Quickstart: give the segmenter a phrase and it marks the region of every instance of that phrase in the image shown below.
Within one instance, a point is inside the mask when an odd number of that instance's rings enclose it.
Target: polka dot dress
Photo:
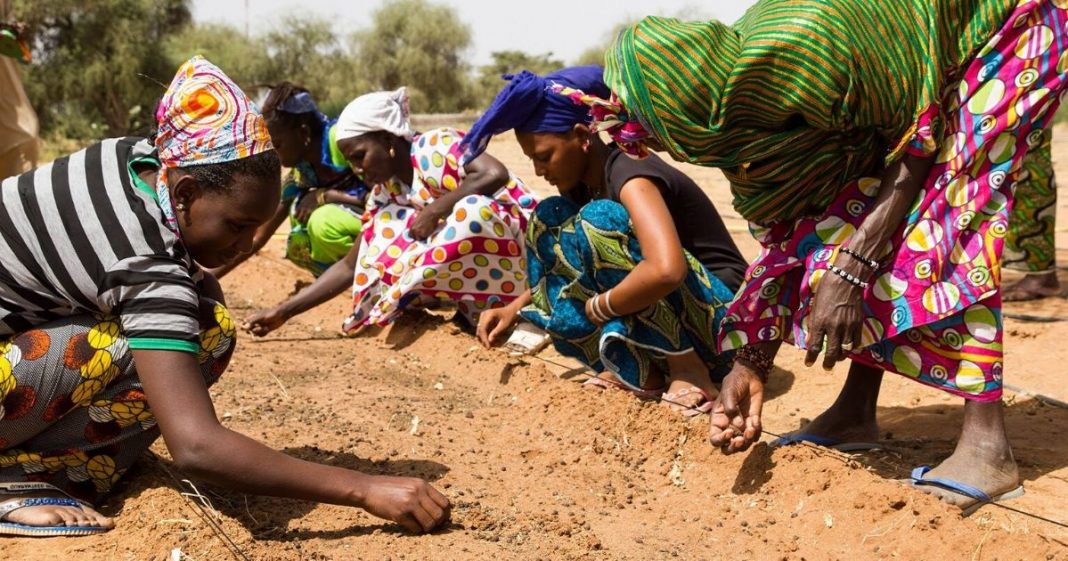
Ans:
[[[464,132],[444,128],[413,137],[411,159],[415,171],[412,186],[394,180],[374,187],[364,222],[363,242],[355,269],[353,314],[345,321],[344,330],[351,332],[368,325],[388,325],[406,307],[441,300],[455,301],[466,318],[474,324],[479,312],[490,307],[500,307],[514,299],[527,288],[524,234],[527,220],[537,201],[521,181],[514,176],[493,198],[475,195],[466,197],[455,204],[451,213],[426,241],[414,240],[408,231],[418,212],[442,195],[459,187],[464,176],[461,140]]]

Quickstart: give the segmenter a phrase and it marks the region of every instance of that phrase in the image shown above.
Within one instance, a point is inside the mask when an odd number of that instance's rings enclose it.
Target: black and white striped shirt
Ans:
[[[0,337],[29,330],[49,321],[83,313],[103,313],[117,317],[131,348],[197,352],[199,332],[197,279],[200,273],[177,236],[165,226],[162,213],[151,191],[137,188],[128,164],[132,157],[151,155],[152,145],[142,138],[109,139],[21,176],[5,179],[0,186]]]

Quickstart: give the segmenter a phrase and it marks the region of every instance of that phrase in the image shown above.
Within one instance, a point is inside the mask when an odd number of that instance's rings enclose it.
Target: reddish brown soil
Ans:
[[[883,387],[879,415],[888,450],[849,457],[805,447],[773,451],[763,444],[746,454],[723,456],[706,443],[706,419],[685,421],[656,404],[640,402],[621,393],[590,391],[571,381],[578,372],[550,349],[535,359],[519,360],[477,347],[475,339],[442,316],[415,313],[377,336],[343,340],[334,334],[348,302],[342,297],[290,323],[263,341],[244,336],[229,372],[212,390],[222,422],[297,456],[370,472],[420,476],[433,480],[455,504],[452,526],[437,534],[415,537],[354,509],[248,496],[197,485],[218,513],[206,516],[192,501],[160,442],[103,508],[119,525],[107,535],[90,538],[0,541],[0,556],[6,559],[166,559],[175,548],[196,561],[240,558],[289,560],[342,559],[634,559],[1068,559],[1068,530],[995,507],[986,507],[970,518],[896,481],[916,465],[937,462],[951,452],[961,420],[962,401],[890,375]],[[1068,411],[1007,392],[1007,422],[1028,494],[1010,506],[1062,521],[1068,521]],[[1066,377],[1068,322],[1040,323],[1007,320],[1007,382],[1067,401]],[[803,368],[798,352],[786,350],[773,377],[765,427],[779,434],[794,429],[832,402],[845,373]],[[283,299],[305,275],[280,259],[281,238],[224,281],[234,313],[239,317]],[[1042,303],[1012,304],[1005,311],[1068,319],[1068,302],[1053,298]],[[510,140],[496,141],[492,148],[516,171],[529,176],[529,167]],[[718,172],[696,170],[721,210],[730,208]],[[1061,177],[1068,178],[1068,129],[1060,129],[1056,149]],[[735,215],[724,210],[747,255],[755,251]]]

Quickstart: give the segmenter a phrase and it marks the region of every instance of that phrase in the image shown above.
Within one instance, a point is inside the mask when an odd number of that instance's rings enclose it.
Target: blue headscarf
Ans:
[[[462,141],[468,161],[484,152],[492,136],[514,129],[519,132],[536,133],[542,132],[561,133],[569,131],[578,123],[591,123],[589,107],[583,104],[577,104],[568,98],[548,91],[555,83],[584,91],[589,94],[608,99],[612,93],[603,81],[603,68],[599,65],[565,68],[542,77],[525,70],[517,74],[502,76],[510,82],[500,92],[491,105],[471,128]]]
[[[289,96],[278,106],[278,110],[291,114],[320,113],[310,93],[302,91]]]
[[[313,114],[322,125],[321,164],[335,172],[342,173],[351,170],[346,162],[338,162],[339,158],[335,158],[332,149],[334,145],[331,140],[331,128],[336,124],[337,120],[331,120],[319,110],[311,94],[306,91],[296,91],[280,102],[274,110],[278,112],[295,115]],[[301,173],[309,173],[305,171]]]
[[[277,104],[277,106],[272,110],[292,115],[313,114],[325,126],[329,121],[328,117],[319,110],[313,98],[309,92],[305,91],[296,91]]]

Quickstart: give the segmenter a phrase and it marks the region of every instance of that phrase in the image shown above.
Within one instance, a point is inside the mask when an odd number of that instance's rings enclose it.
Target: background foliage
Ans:
[[[534,54],[513,50],[494,52],[490,64],[475,68],[470,62],[472,31],[446,4],[427,0],[393,0],[371,14],[367,28],[340,37],[329,20],[298,14],[280,21],[273,30],[248,37],[240,30],[228,25],[196,23],[192,20],[189,0],[12,0],[13,17],[26,23],[31,32],[35,61],[23,71],[24,85],[40,117],[43,137],[75,146],[99,137],[148,132],[156,103],[180,62],[199,52],[217,64],[256,98],[266,86],[286,79],[311,89],[324,113],[336,116],[351,98],[369,91],[409,86],[413,113],[473,113],[488,105],[504,83],[499,76],[525,69],[542,74],[569,64],[603,64],[604,52],[620,29],[630,21],[623,21],[573,61],[564,61],[549,53]],[[689,19],[705,19],[699,10],[687,10],[675,15]]]
[[[549,53],[530,54],[519,51],[494,52],[490,64],[476,68],[470,63],[472,31],[446,4],[425,0],[395,0],[371,14],[367,28],[345,36],[339,35],[327,19],[298,14],[280,21],[273,30],[248,37],[234,26],[193,22],[189,0],[13,0],[13,17],[29,25],[35,60],[23,73],[24,86],[40,116],[43,136],[53,139],[82,140],[149,131],[154,107],[177,67],[193,54],[202,54],[221,67],[255,98],[270,85],[287,79],[311,89],[324,113],[336,116],[351,98],[369,91],[408,86],[414,113],[446,113],[475,112],[489,103],[504,84],[499,76],[525,69],[545,73],[568,64]],[[583,55],[588,64],[596,55]]]

